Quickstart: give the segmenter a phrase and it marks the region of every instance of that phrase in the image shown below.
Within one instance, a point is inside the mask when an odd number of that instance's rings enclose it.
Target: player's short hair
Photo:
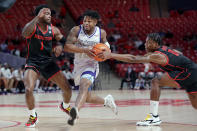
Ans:
[[[83,15],[83,19],[85,16],[88,16],[94,19],[95,19],[99,20],[100,18],[100,16],[98,12],[93,10],[86,10]]]
[[[44,8],[49,8],[50,9],[48,5],[42,4],[44,5],[40,5],[35,8],[34,13],[36,16],[37,16],[40,10]]]
[[[150,33],[150,35],[149,33],[147,37],[157,43],[159,43],[157,44],[161,46],[162,44],[162,40],[159,34],[157,33]]]

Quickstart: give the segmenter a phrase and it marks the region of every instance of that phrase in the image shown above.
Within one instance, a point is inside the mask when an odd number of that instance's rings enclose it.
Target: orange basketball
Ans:
[[[97,55],[97,54],[102,52],[102,51],[106,50],[111,52],[110,48],[105,44],[101,43],[97,43],[99,44],[94,45],[92,49],[95,55]],[[104,59],[102,59],[96,56],[93,58],[97,61],[101,61],[99,62],[104,61],[106,60]]]

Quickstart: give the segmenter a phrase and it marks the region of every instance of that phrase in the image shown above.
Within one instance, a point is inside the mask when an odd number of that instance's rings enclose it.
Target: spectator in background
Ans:
[[[112,35],[115,40],[115,42],[117,42],[119,38],[120,40],[122,38],[121,34],[117,31],[115,31]]]
[[[19,76],[17,77],[18,83],[16,89],[17,87],[17,92],[20,93],[25,93],[25,88],[23,80],[24,78],[25,66],[23,65],[19,70]]]
[[[116,41],[112,34],[109,34],[108,37],[108,42],[112,43]]]
[[[154,71],[153,73],[154,68],[153,68],[152,64],[148,63],[144,63],[145,69],[144,67],[144,71],[143,74],[144,72],[143,76],[141,73],[141,78],[142,76],[145,81],[145,86],[147,89],[150,88],[151,84],[151,81],[154,77]]]
[[[73,74],[72,74],[70,69],[66,68],[65,69],[63,72],[63,73],[67,79],[73,90],[74,86],[74,79]]]
[[[145,89],[145,81],[140,74],[139,76],[138,74],[138,79],[136,79],[135,85],[134,89]]]
[[[11,94],[11,90],[10,90],[13,86],[13,78],[12,80],[13,77],[10,69],[8,64],[6,63],[5,63],[3,68],[1,68],[2,78],[4,82],[4,86],[6,90],[6,92],[10,92]]]
[[[165,37],[168,38],[173,38],[174,35],[173,34],[169,29],[166,33]]]
[[[124,89],[123,88],[124,83],[126,82],[129,89],[132,87],[129,87],[131,84],[133,89],[135,85],[136,76],[136,72],[129,66],[126,73],[125,74],[125,75],[121,82],[121,85],[119,89],[120,90]]]
[[[60,10],[59,17],[60,19],[64,19],[66,15],[66,9],[64,5],[63,5]]]
[[[21,33],[22,29],[21,25],[18,23],[16,26],[16,31]]]
[[[119,17],[119,13],[118,10],[115,10],[114,13],[114,18],[118,18]]]
[[[106,16],[108,19],[113,19],[115,15],[114,14],[112,11],[109,11]]]
[[[128,53],[130,53],[133,48],[134,48],[131,42],[129,40],[127,43],[123,45],[125,50],[127,50]]]
[[[163,38],[166,36],[166,33],[163,31],[161,29],[158,33],[162,39]]]
[[[4,42],[0,44],[0,48],[2,52],[8,52],[8,39],[6,39],[5,42]]]
[[[2,75],[3,75],[2,72],[3,67],[4,69],[3,65],[0,64],[0,84],[1,94],[3,92],[5,84],[5,81]]]
[[[12,53],[12,52],[15,48],[15,46],[12,41],[9,41],[8,43],[8,47],[7,47],[9,52]]]
[[[117,45],[115,43],[111,43],[110,46],[111,51],[115,53],[117,52]]]
[[[15,47],[12,51],[11,54],[15,55],[16,56],[20,56],[20,50]]]
[[[141,49],[139,48],[143,45],[143,41],[138,38],[140,37],[136,37],[136,40],[134,42],[136,50],[137,49]]]
[[[16,88],[19,82],[20,80],[21,82],[23,78],[22,77],[23,74],[22,69],[16,69],[12,71],[12,75],[14,80],[13,88]]]
[[[121,24],[120,20],[116,20],[115,27],[119,29],[122,28],[123,25]]]
[[[138,8],[133,4],[129,10],[131,12],[139,12],[140,11],[139,8]]]
[[[194,46],[193,45],[194,50],[197,50],[197,41],[196,39]]]
[[[187,32],[187,33],[184,37],[183,35],[183,40],[186,41],[192,41],[194,37],[193,36],[191,33],[192,32]]]
[[[144,63],[145,69],[144,67],[144,72],[146,75],[149,71],[150,70],[153,68],[151,64],[149,63]]]
[[[115,23],[114,25],[113,19],[110,19],[109,23],[107,25],[108,28],[115,28]]]

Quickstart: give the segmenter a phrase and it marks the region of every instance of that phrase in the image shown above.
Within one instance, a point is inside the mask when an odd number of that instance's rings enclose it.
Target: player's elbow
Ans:
[[[69,51],[67,44],[65,44],[64,47],[64,51],[67,52]]]
[[[69,52],[72,53],[72,45],[70,44],[65,44],[64,46],[64,50],[65,52]]]
[[[22,31],[22,36],[25,37],[26,37],[24,29]]]
[[[136,62],[135,57],[134,57],[130,55],[128,56],[127,57],[127,62],[130,63],[135,63]]]
[[[126,62],[127,61],[129,63],[133,63],[133,59],[131,58],[127,58]]]

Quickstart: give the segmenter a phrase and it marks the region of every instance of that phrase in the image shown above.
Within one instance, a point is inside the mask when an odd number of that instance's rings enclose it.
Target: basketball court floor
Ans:
[[[139,127],[135,125],[136,121],[144,119],[149,111],[149,90],[142,91],[122,90],[124,91],[112,90],[106,90],[104,91],[98,91],[92,92],[97,94],[102,97],[104,97],[108,94],[112,94],[114,97],[118,106],[119,112],[117,116],[109,109],[104,107],[101,105],[89,104],[85,104],[84,108],[80,112],[79,116],[80,118],[74,126],[69,126],[67,123],[68,116],[64,113],[59,110],[58,106],[62,99],[61,92],[55,93],[43,93],[35,94],[36,102],[36,108],[38,115],[39,122],[35,128],[25,128],[24,125],[28,118],[27,110],[25,104],[25,98],[24,94],[18,95],[0,95],[0,130],[3,131],[197,131],[197,110],[193,109],[189,101],[186,93],[182,90],[163,90],[161,96],[159,111],[160,117],[163,122],[160,126]],[[77,92],[73,92],[72,101],[71,100],[72,106],[77,94]]]

